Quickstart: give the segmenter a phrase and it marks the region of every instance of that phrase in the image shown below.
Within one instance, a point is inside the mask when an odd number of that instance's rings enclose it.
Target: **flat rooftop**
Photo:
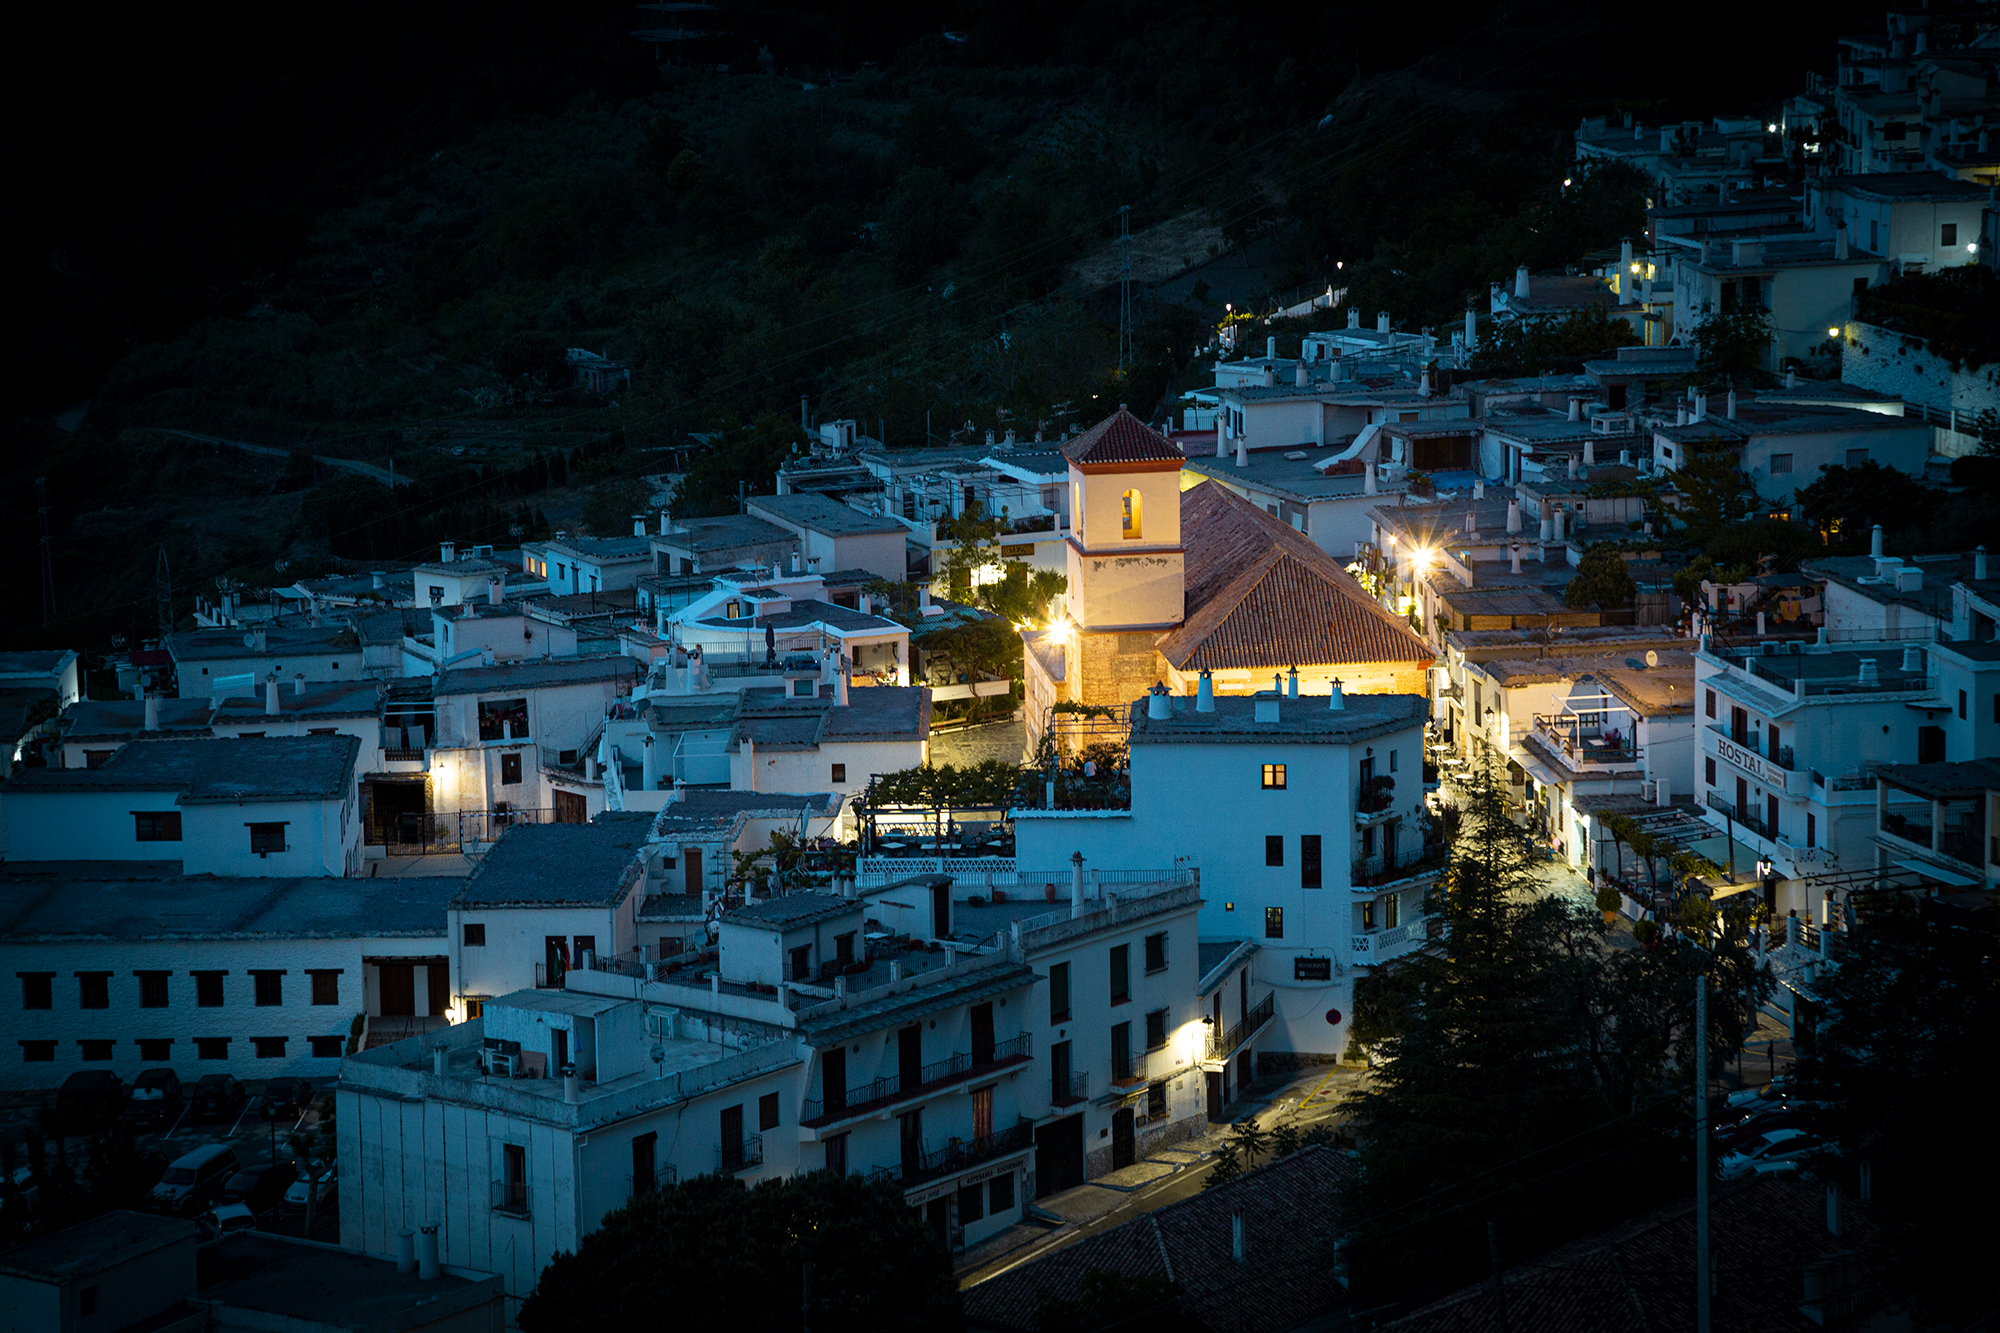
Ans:
[[[780,523],[796,523],[807,529],[836,536],[867,535],[881,533],[907,534],[908,528],[897,519],[871,514],[816,494],[793,494],[782,496],[753,496],[746,504],[750,511]]]
[[[462,668],[445,671],[437,677],[435,692],[440,697],[450,694],[482,694],[516,689],[539,688],[603,680],[636,680],[643,672],[643,663],[617,653],[589,657],[536,659],[484,667]]]
[[[610,906],[621,902],[637,880],[643,877],[642,856],[653,818],[645,812],[606,812],[587,824],[562,823],[518,825],[507,828],[492,849],[484,855],[453,900],[456,907],[523,905],[577,905]]]
[[[1331,710],[1327,694],[1309,694],[1283,699],[1268,691],[1252,696],[1216,696],[1212,712],[1197,711],[1195,698],[1171,695],[1175,710],[1165,720],[1148,717],[1148,699],[1136,700],[1130,707],[1131,743],[1231,744],[1251,740],[1283,740],[1296,743],[1345,744],[1421,725],[1428,714],[1428,701],[1421,696],[1394,694],[1346,694],[1342,710]],[[1258,721],[1258,705],[1278,704],[1278,721]]]
[[[447,904],[462,881],[455,877],[292,877],[286,878],[186,876],[177,873],[179,863],[10,863],[0,875],[0,940],[300,939],[404,936],[443,939],[447,929]]]
[[[1369,494],[1364,475],[1357,473],[1327,474],[1316,466],[1333,458],[1340,449],[1336,446],[1247,451],[1247,466],[1237,466],[1234,455],[1224,458],[1191,455],[1183,466],[1224,484],[1258,487],[1304,502],[1357,497]],[[1405,482],[1381,482],[1378,494],[1393,496],[1406,489]]]
[[[0,1254],[0,1273],[42,1281],[70,1282],[166,1245],[194,1241],[198,1233],[193,1221],[128,1210],[115,1210],[27,1243]]]
[[[502,1280],[499,1276],[445,1270],[432,1280],[397,1271],[396,1262],[332,1245],[252,1231],[235,1233],[197,1251],[196,1266],[200,1298],[269,1317],[269,1327],[285,1327],[291,1320],[312,1328],[338,1328],[375,1333],[443,1324],[462,1312],[492,1305],[494,1324],[501,1322]]]
[[[97,769],[25,769],[5,781],[7,790],[97,790],[178,791],[178,805],[288,799],[331,799],[345,794],[352,780],[361,742],[348,735],[311,735],[299,737],[169,738],[123,748]]]

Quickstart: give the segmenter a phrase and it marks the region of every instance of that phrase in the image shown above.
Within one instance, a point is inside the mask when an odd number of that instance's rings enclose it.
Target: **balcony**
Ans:
[[[498,1180],[491,1182],[491,1208],[494,1212],[510,1216],[524,1218],[529,1217],[531,1213],[527,1180]]]
[[[735,1143],[726,1143],[716,1148],[717,1175],[733,1175],[762,1166],[764,1159],[761,1133],[746,1137]]]
[[[1350,869],[1350,885],[1354,890],[1375,893],[1388,886],[1402,886],[1437,874],[1445,868],[1449,860],[1448,847],[1441,841],[1424,845],[1415,856],[1407,860],[1390,861],[1380,854],[1354,859]]]
[[[1762,815],[1745,807],[1739,807],[1719,793],[1711,791],[1705,796],[1708,808],[1723,814],[1727,820],[1737,828],[1763,838],[1772,838],[1773,832]]]
[[[665,1164],[657,1167],[652,1173],[644,1175],[629,1173],[627,1177],[631,1195],[635,1197],[644,1193],[663,1191],[674,1187],[677,1183],[677,1168],[671,1164]]]
[[[1069,1078],[1064,1089],[1052,1089],[1051,1106],[1056,1107],[1064,1107],[1077,1104],[1087,1100],[1090,1080],[1088,1073],[1073,1073]]]
[[[1752,744],[1748,737],[1738,740],[1726,726],[1711,724],[1704,728],[1703,753],[1714,755],[1768,788],[1774,788],[1791,797],[1803,797],[1807,792],[1812,771],[1799,765],[1792,746],[1778,746],[1774,754],[1768,746],[1760,748]]]
[[[1576,713],[1533,715],[1533,734],[1547,747],[1561,754],[1572,768],[1590,765],[1631,765],[1637,761],[1636,738],[1627,730],[1586,721]]]
[[[1428,917],[1391,927],[1353,934],[1351,942],[1353,962],[1358,965],[1375,965],[1412,953],[1422,947],[1429,937]]]
[[[923,1152],[912,1162],[899,1169],[900,1183],[908,1187],[968,1170],[1001,1157],[1033,1148],[1033,1124],[1023,1119],[1013,1127],[969,1140],[950,1139],[940,1148]]]
[[[1030,1035],[1025,1033],[1006,1041],[996,1042],[988,1059],[976,1061],[971,1053],[962,1052],[920,1068],[918,1079],[906,1087],[900,1074],[887,1076],[862,1087],[848,1090],[843,1100],[804,1099],[800,1124],[806,1127],[821,1127],[838,1121],[868,1115],[900,1101],[931,1095],[972,1077],[1026,1063],[1031,1054]]]
[[[1355,811],[1357,822],[1363,825],[1392,817],[1396,813],[1394,792],[1395,780],[1393,776],[1384,774],[1370,777],[1363,780],[1356,800]]]
[[[1207,1058],[1211,1060],[1226,1060],[1257,1035],[1274,1017],[1274,995],[1266,995],[1243,1019],[1219,1035],[1211,1031],[1207,1046]]]

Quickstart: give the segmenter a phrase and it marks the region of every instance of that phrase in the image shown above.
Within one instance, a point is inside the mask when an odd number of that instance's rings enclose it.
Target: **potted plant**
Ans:
[[[1607,926],[1613,923],[1616,918],[1620,904],[1620,894],[1616,887],[1607,879],[1601,881],[1596,893],[1596,904],[1602,912],[1604,922]]]

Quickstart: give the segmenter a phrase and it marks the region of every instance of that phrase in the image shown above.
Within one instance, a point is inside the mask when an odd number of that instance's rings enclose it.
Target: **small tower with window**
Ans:
[[[1164,629],[1178,625],[1184,617],[1184,559],[1179,520],[1180,477],[1183,455],[1171,442],[1121,407],[1116,414],[1062,447],[1068,463],[1072,520],[1067,552],[1068,612],[1083,633]]]

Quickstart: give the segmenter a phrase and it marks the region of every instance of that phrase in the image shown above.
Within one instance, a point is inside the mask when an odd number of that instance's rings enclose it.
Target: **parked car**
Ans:
[[[126,1106],[125,1086],[120,1078],[104,1069],[75,1072],[65,1080],[57,1094],[56,1113],[66,1132],[82,1132],[114,1122],[124,1113]]]
[[[241,1111],[247,1099],[247,1091],[241,1081],[229,1074],[211,1073],[202,1076],[193,1088],[191,1115],[197,1118],[213,1120],[233,1117]]]
[[[284,1193],[283,1206],[288,1211],[305,1211],[309,1201],[309,1191],[316,1182],[311,1173],[301,1173]],[[318,1193],[316,1207],[323,1209],[333,1203],[336,1197],[338,1176],[336,1163],[328,1163],[321,1170],[316,1180]]]
[[[275,1208],[288,1188],[299,1175],[295,1162],[285,1161],[269,1165],[243,1169],[232,1175],[224,1185],[220,1195],[223,1204],[242,1204],[256,1214],[263,1214]]]
[[[1783,1101],[1791,1089],[1792,1081],[1791,1076],[1779,1076],[1759,1087],[1742,1089],[1729,1094],[1725,1100],[1725,1105],[1731,1108],[1746,1108],[1756,1103],[1774,1103]]]
[[[183,1086],[173,1070],[165,1068],[147,1068],[134,1079],[128,1096],[127,1113],[134,1124],[171,1123],[179,1116],[183,1100]]]
[[[156,1210],[182,1215],[196,1214],[220,1193],[225,1183],[240,1167],[236,1154],[228,1144],[208,1144],[190,1151],[171,1163],[149,1196],[149,1202]]]
[[[309,1107],[313,1099],[313,1089],[305,1079],[286,1077],[268,1079],[261,1095],[261,1112],[265,1120],[295,1120]]]
[[[1757,1112],[1733,1124],[1718,1127],[1713,1134],[1717,1146],[1731,1150],[1751,1141],[1763,1134],[1781,1128],[1806,1128],[1806,1111],[1790,1107],[1780,1106],[1770,1110]]]
[[[1749,1173],[1755,1168],[1804,1157],[1821,1150],[1821,1142],[1806,1131],[1796,1128],[1782,1128],[1769,1131],[1723,1158],[1718,1169],[1718,1175],[1725,1180],[1735,1179]]]
[[[253,1231],[257,1229],[257,1219],[247,1206],[239,1204],[224,1204],[202,1215],[197,1221],[199,1232],[198,1244],[209,1244],[242,1231]]]

